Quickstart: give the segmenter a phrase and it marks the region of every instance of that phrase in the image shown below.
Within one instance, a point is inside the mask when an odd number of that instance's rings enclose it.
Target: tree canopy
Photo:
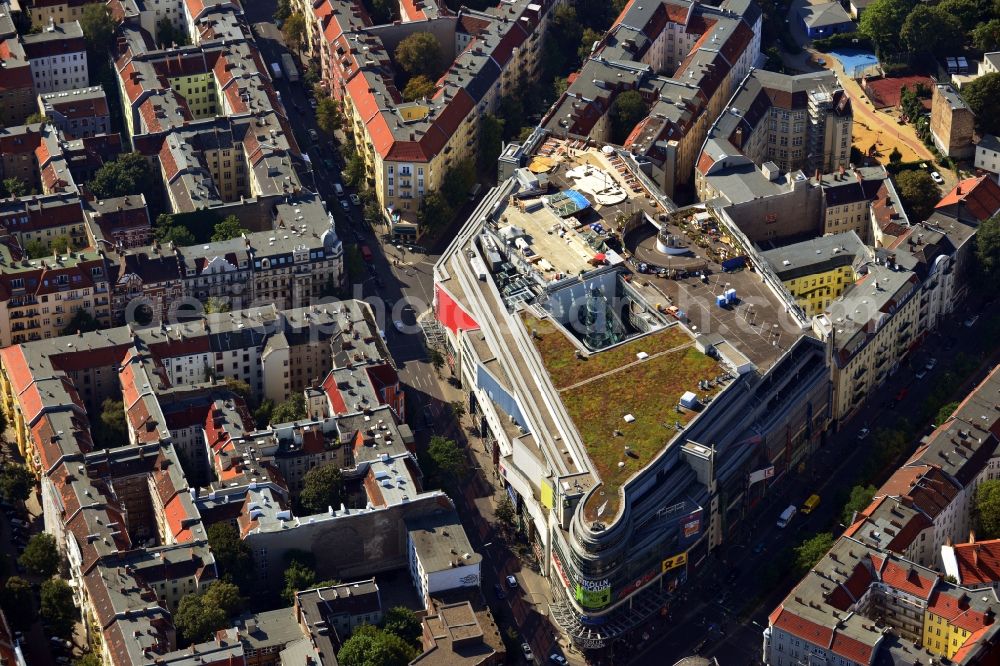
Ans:
[[[120,155],[116,160],[104,164],[96,172],[93,179],[87,184],[88,189],[99,199],[109,198],[154,191],[158,184],[147,161],[140,153],[131,152]]]
[[[104,4],[100,3],[91,3],[83,6],[83,10],[79,21],[87,47],[88,52],[91,56],[104,57],[111,51],[114,45],[114,39],[115,25]]]
[[[13,197],[22,197],[30,194],[30,188],[26,182],[15,176],[11,176],[0,181],[0,198]]]
[[[293,12],[285,21],[281,29],[283,37],[288,47],[297,52],[300,52],[304,43],[306,36],[306,27],[305,18],[301,12]]]
[[[7,502],[22,502],[28,498],[34,483],[34,477],[26,466],[14,463],[5,464],[0,473],[0,493]]]
[[[995,112],[1000,106],[1000,73],[993,72],[983,75],[963,86],[961,92],[963,98],[975,115],[977,124],[982,132],[994,134],[1000,133],[1000,114]]]
[[[34,592],[30,583],[26,580],[18,576],[12,576],[6,580],[0,593],[0,604],[9,621],[13,624],[16,629],[23,630],[31,626],[36,618],[36,613],[34,599]]]
[[[249,594],[254,580],[252,555],[250,547],[243,541],[235,527],[225,522],[217,522],[209,527],[207,533],[209,545],[221,574],[222,578],[229,581],[238,586],[242,592]]]
[[[1000,480],[984,480],[979,486],[976,492],[975,503],[975,512],[977,528],[977,538],[982,539],[992,539],[1000,537]]]
[[[911,223],[915,223],[925,220],[933,213],[934,207],[940,199],[940,190],[929,174],[924,170],[909,170],[899,173],[896,177],[896,184],[903,204],[909,214]]]
[[[88,332],[95,331],[100,329],[100,322],[88,310],[81,308],[75,312],[67,324],[61,331],[61,335],[70,335],[79,332]]]
[[[425,195],[419,207],[417,216],[419,224],[424,227],[430,229],[434,229],[446,224],[452,219],[454,212],[442,194],[436,191],[432,191]]]
[[[639,122],[648,115],[648,106],[638,91],[628,90],[617,96],[611,106],[609,113],[610,117],[612,142],[619,144],[623,144],[635,126]]]
[[[344,499],[344,484],[340,470],[335,464],[312,467],[305,475],[302,490],[299,496],[299,502],[302,509],[307,513],[313,514],[326,512],[329,507],[339,508]]]
[[[471,159],[464,159],[451,167],[444,177],[441,186],[441,192],[451,207],[457,208],[468,195],[476,180],[475,168]]]
[[[435,90],[435,83],[424,74],[418,74],[409,79],[403,91],[403,96],[405,101],[411,101],[432,96]]]
[[[858,30],[872,41],[878,54],[892,53],[896,50],[903,25],[907,17],[917,4],[917,0],[874,0],[864,11],[860,19]]]
[[[190,41],[186,31],[177,29],[171,20],[165,16],[156,23],[156,40],[158,44],[165,48],[172,45],[183,46],[189,44]]]
[[[18,559],[19,563],[29,572],[46,577],[54,575],[58,570],[62,559],[54,537],[50,534],[44,532],[33,535],[29,540],[23,552]]]
[[[960,48],[964,40],[964,32],[959,18],[947,12],[940,6],[931,6],[919,3],[907,16],[901,28],[900,36],[910,53],[927,53],[935,55],[944,55]]]
[[[849,501],[845,504],[842,515],[842,521],[844,525],[848,525],[852,522],[855,512],[860,511],[868,506],[874,496],[876,489],[873,485],[861,486],[863,485],[855,485],[851,490]]]
[[[66,638],[71,636],[75,623],[79,618],[79,614],[73,602],[73,592],[69,585],[60,578],[49,578],[42,583],[40,593],[40,615],[57,637]]]
[[[395,49],[395,61],[405,72],[411,76],[423,75],[429,79],[433,80],[437,78],[443,63],[441,47],[437,39],[431,32],[415,32],[402,40]]]
[[[406,666],[417,654],[416,648],[409,644],[405,640],[394,634],[369,625],[365,625],[358,628],[343,644],[337,655],[338,662],[343,666]]]
[[[426,453],[426,465],[422,466],[427,470],[428,474],[436,480],[438,484],[451,486],[461,481],[465,473],[465,458],[461,450],[454,440],[449,439],[439,436],[433,436],[428,445]]]
[[[202,593],[188,594],[183,597],[174,616],[175,625],[188,643],[207,641],[218,630],[227,626],[230,617],[237,615],[244,607],[245,601],[240,595],[239,590],[234,584],[224,581],[216,581]]]
[[[479,130],[478,156],[480,169],[484,171],[495,170],[497,166],[497,161],[502,150],[505,122],[495,116],[487,114],[481,118]]]
[[[242,234],[247,232],[236,215],[229,215],[214,226],[213,233],[211,237],[211,242],[217,242],[229,240],[235,238],[239,238]]]
[[[805,541],[800,545],[795,548],[796,558],[796,569],[801,572],[807,571],[811,568],[829,551],[834,541],[832,533],[820,533]]]
[[[329,97],[321,97],[317,103],[316,114],[316,119],[319,129],[325,134],[332,137],[339,128],[343,127],[344,119],[340,104],[335,100]]]
[[[117,400],[107,397],[102,404],[102,410],[97,424],[92,433],[96,448],[115,448],[128,444],[128,435],[123,400]]]
[[[978,25],[972,29],[970,34],[973,47],[981,51],[988,52],[997,50],[1000,46],[1000,18],[995,18]]]
[[[178,247],[186,247],[196,244],[196,239],[192,232],[182,225],[176,223],[173,215],[164,213],[158,216],[153,227],[154,238],[159,242],[163,244],[168,244],[172,242]]]
[[[1000,214],[997,214],[980,224],[975,237],[975,247],[977,260],[981,274],[988,279],[991,284],[1000,283]]]
[[[303,394],[296,393],[275,407],[271,415],[271,423],[277,424],[288,423],[304,418],[306,414],[305,399]]]
[[[419,646],[422,633],[421,621],[413,610],[403,606],[395,606],[386,611],[383,616],[382,627],[384,631],[396,635],[411,645]]]

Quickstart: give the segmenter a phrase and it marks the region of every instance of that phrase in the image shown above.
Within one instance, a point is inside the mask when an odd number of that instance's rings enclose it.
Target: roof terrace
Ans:
[[[585,519],[592,520],[616,514],[619,499],[618,490],[628,478],[646,466],[697,414],[701,407],[691,409],[679,406],[682,396],[689,391],[696,394],[700,405],[710,401],[721,388],[717,385],[707,390],[700,390],[701,382],[714,379],[726,372],[716,360],[698,352],[689,336],[680,326],[673,326],[593,354],[586,354],[551,320],[524,314],[522,320],[529,331],[550,378],[577,430],[603,486],[590,500],[585,508]]]

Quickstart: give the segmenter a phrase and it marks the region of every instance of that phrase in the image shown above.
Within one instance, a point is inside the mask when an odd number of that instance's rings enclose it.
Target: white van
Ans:
[[[781,514],[777,522],[777,527],[782,528],[786,527],[792,519],[797,514],[797,507],[794,505],[789,505]]]
[[[336,195],[338,198],[342,198],[344,195],[344,190],[341,184],[339,183],[334,183],[334,188]]]

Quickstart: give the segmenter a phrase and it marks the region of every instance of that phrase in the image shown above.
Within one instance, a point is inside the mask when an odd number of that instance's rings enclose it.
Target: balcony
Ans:
[[[857,370],[851,377],[856,380],[862,377],[867,371],[867,366],[861,365]]]

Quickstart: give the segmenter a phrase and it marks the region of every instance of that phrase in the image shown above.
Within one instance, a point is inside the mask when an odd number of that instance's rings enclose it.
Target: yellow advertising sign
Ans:
[[[552,509],[554,505],[554,494],[552,486],[546,481],[542,480],[540,483],[541,504],[548,509]]]
[[[686,565],[687,561],[687,553],[685,552],[673,556],[662,561],[662,566],[661,571],[664,573],[673,569]]]

